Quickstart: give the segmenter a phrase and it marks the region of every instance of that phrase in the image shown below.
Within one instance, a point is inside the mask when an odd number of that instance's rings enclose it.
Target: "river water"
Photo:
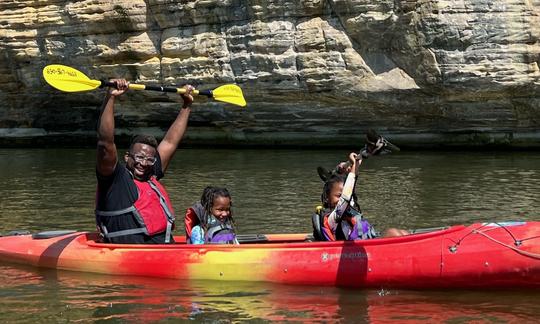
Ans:
[[[473,322],[536,322],[540,310],[539,291],[420,291],[398,290],[353,290],[334,288],[286,286],[260,283],[222,282],[190,282],[84,274],[33,268],[0,263],[0,319],[9,323],[50,322],[100,322],[107,323],[196,321],[201,322],[278,321],[301,322],[442,322],[456,323]],[[364,214],[379,231],[390,226],[409,229],[487,221],[539,220],[540,190],[540,152],[462,152],[404,152],[371,158],[362,163],[357,192]],[[183,235],[182,216],[186,208],[196,201],[206,185],[226,186],[232,194],[235,219],[241,234],[311,232],[310,216],[319,200],[322,183],[316,172],[317,166],[332,168],[338,161],[345,160],[348,152],[341,150],[268,150],[181,149],[177,153],[164,180],[177,213],[178,233]],[[95,151],[88,149],[0,150],[0,181],[1,233],[17,230],[37,231],[62,229],[89,230],[94,229]]]

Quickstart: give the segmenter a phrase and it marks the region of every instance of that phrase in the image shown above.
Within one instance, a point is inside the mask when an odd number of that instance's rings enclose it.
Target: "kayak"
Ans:
[[[412,234],[400,237],[352,241],[322,242],[313,241],[313,236],[306,234],[277,234],[239,235],[239,245],[220,245],[216,244],[194,245],[186,244],[184,237],[175,237],[176,243],[153,245],[100,243],[96,232],[53,231],[24,235],[11,235],[0,237],[0,261],[55,269],[117,275],[140,276],[194,280],[261,281],[285,284],[346,287],[351,288],[395,288],[418,289],[447,288],[529,288],[536,289],[540,287],[540,222],[500,222],[496,223],[478,223],[467,226],[461,225],[418,231]]]

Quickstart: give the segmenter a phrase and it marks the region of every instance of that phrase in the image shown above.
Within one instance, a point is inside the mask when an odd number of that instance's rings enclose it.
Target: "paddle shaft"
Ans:
[[[184,88],[168,87],[152,85],[133,84],[129,84],[129,89],[134,90],[144,90],[164,92],[174,93],[178,93],[182,94],[186,91]],[[197,95],[203,95],[212,98],[213,96],[212,90],[196,90],[196,89],[192,91],[192,94]],[[100,87],[117,87],[115,82],[100,80],[101,84]]]

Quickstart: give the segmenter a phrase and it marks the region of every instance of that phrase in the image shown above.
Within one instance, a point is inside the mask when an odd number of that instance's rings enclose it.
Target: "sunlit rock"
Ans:
[[[334,145],[359,146],[366,128],[375,128],[403,146],[497,145],[539,146],[540,102],[537,95],[540,83],[539,59],[540,1],[466,0],[462,1],[318,0],[195,0],[191,1],[151,0],[110,1],[102,0],[65,1],[61,0],[5,0],[0,3],[0,123],[2,143],[7,144],[21,133],[17,144],[47,140],[92,145],[103,89],[80,93],[62,93],[46,84],[41,75],[42,68],[49,64],[65,64],[80,70],[92,79],[125,78],[135,83],[175,86],[190,83],[202,90],[237,82],[242,88],[248,104],[247,108],[239,108],[201,97],[197,99],[185,143],[277,145]],[[175,117],[181,101],[179,95],[145,91],[131,91],[118,102],[117,125],[120,134],[128,135],[147,129],[159,136]]]

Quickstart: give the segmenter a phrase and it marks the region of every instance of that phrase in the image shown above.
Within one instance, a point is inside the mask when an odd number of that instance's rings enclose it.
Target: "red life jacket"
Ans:
[[[96,210],[96,217],[112,217],[132,213],[140,226],[139,228],[128,229],[111,232],[101,223],[100,228],[102,234],[107,238],[143,233],[150,236],[166,231],[166,243],[170,242],[170,236],[175,219],[173,208],[168,195],[163,186],[157,180],[154,176],[147,181],[140,181],[133,179],[138,191],[138,198],[132,206],[121,210],[105,211]]]

